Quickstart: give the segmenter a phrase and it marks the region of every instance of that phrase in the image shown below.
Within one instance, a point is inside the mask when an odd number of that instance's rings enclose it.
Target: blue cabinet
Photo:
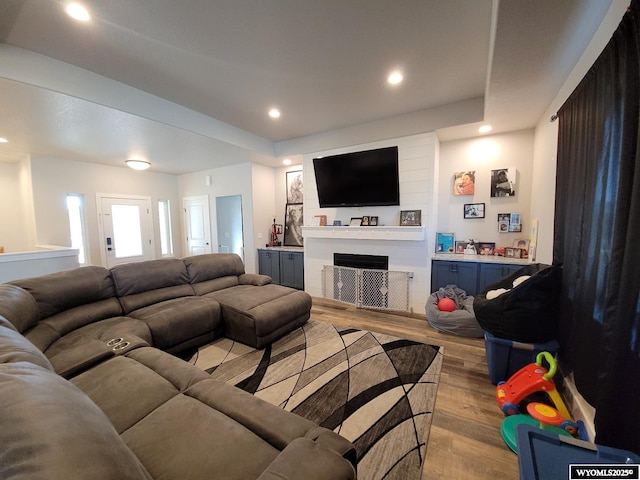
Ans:
[[[478,274],[478,264],[473,262],[463,262],[432,260],[432,277],[431,282],[432,286],[431,290],[434,292],[447,285],[453,284],[462,289],[469,295],[475,295],[477,290]]]
[[[304,289],[304,253],[295,251],[267,249],[258,249],[259,274],[270,275],[274,283],[302,290]]]
[[[526,265],[522,264],[515,264],[474,261],[467,260],[463,261],[432,259],[431,284],[431,292],[434,292],[441,288],[451,284],[455,285],[462,289],[469,295],[474,296],[483,292],[492,284],[497,282]]]

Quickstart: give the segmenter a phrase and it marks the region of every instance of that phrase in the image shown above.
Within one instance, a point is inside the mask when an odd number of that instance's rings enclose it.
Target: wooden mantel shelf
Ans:
[[[339,226],[307,226],[303,228],[303,238],[310,238],[346,239],[365,240],[383,240],[406,241],[423,241],[425,238],[425,226],[369,226],[363,227]]]

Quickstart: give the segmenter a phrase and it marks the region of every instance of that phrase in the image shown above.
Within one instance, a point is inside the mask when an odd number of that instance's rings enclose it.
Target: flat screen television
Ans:
[[[316,181],[320,207],[324,208],[329,207],[382,206],[400,205],[398,162],[398,146],[393,146],[379,149],[315,158],[313,160]]]

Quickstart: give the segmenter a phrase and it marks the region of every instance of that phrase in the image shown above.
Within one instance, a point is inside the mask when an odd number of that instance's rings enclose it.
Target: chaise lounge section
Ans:
[[[162,350],[179,352],[228,333],[261,346],[308,320],[311,300],[306,293],[271,284],[268,276],[246,274],[238,256],[217,254],[181,259],[166,259],[119,266],[109,271],[100,267],[87,267],[0,285],[0,423],[0,478],[191,479],[355,479],[355,449],[351,443],[334,433],[227,384],[212,379],[208,374]]]

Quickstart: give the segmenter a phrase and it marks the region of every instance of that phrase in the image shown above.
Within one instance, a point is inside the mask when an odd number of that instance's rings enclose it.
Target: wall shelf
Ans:
[[[367,240],[419,241],[425,240],[425,226],[378,226],[356,227],[344,226],[340,227],[336,226],[308,226],[303,228],[303,234],[304,238],[319,238],[342,239]]]

